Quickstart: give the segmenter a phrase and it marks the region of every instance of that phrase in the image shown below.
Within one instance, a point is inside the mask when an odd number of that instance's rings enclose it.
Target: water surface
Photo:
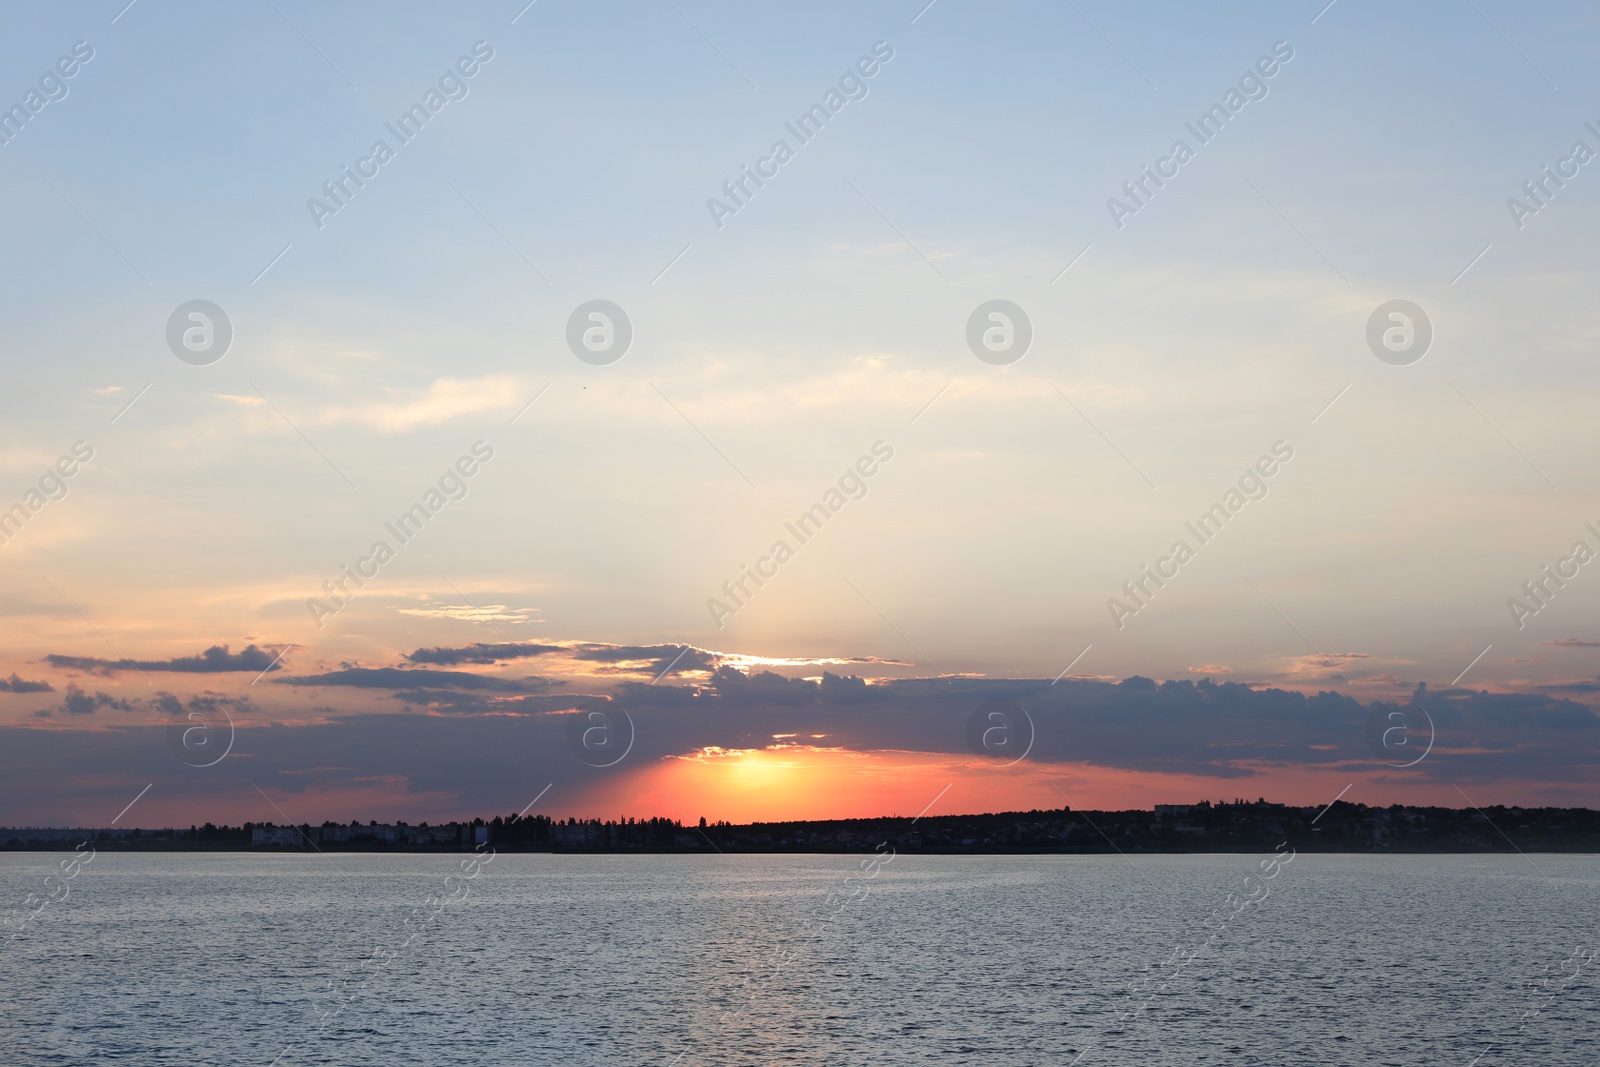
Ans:
[[[1298,856],[1269,879],[1255,856],[899,857],[863,872],[863,856],[496,856],[475,879],[461,880],[460,856],[101,853],[0,950],[0,1059],[17,1067],[89,1063],[144,1065],[647,1064],[991,1064],[1172,1065],[1311,1064],[1414,1065],[1595,1064],[1599,962],[1572,955],[1600,946],[1600,856]],[[0,854],[0,915],[42,888],[63,854]]]

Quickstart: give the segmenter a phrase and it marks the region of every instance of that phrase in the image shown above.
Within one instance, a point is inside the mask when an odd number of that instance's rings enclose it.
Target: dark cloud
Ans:
[[[734,658],[728,653],[680,644],[620,645],[599,642],[580,642],[560,645],[528,643],[479,643],[456,647],[446,646],[416,649],[405,657],[408,662],[445,666],[472,664],[487,665],[562,652],[573,660],[605,665],[598,674],[648,676],[654,679],[689,673],[713,672]],[[803,663],[860,665],[913,666],[910,662],[876,657],[853,657],[844,659],[786,660],[793,666]]]
[[[1079,762],[1128,770],[1233,779],[1251,777],[1266,767],[1372,764],[1365,725],[1370,717],[1413,706],[1426,710],[1439,731],[1440,749],[1470,752],[1564,777],[1600,768],[1600,720],[1589,706],[1548,692],[1497,694],[1457,689],[1430,692],[1422,685],[1406,703],[1369,702],[1334,692],[1311,695],[1249,683],[1186,679],[1162,682],[1136,676],[1121,681],[954,678],[868,681],[826,672],[816,681],[720,666],[701,684],[622,682],[612,695],[532,693],[544,680],[507,681],[459,672],[412,669],[351,669],[311,678],[281,678],[279,683],[348,685],[389,690],[407,707],[458,718],[493,715],[561,719],[564,712],[621,709],[633,716],[638,728],[635,756],[651,760],[711,748],[750,748],[771,745],[775,734],[821,735],[820,744],[858,750],[892,750],[967,755],[967,723],[977,707],[993,699],[1014,702],[1026,710],[1037,733],[1030,757],[1043,762]],[[596,646],[589,651],[632,663],[640,653],[681,652],[682,646]],[[1438,773],[1451,762],[1436,755],[1416,773]],[[1568,685],[1574,692],[1600,691],[1600,682]]]
[[[564,650],[563,646],[531,643],[477,643],[469,646],[457,647],[420,648],[405,656],[409,662],[448,666],[467,664],[491,664],[521,658],[528,658]]]
[[[27,693],[51,692],[55,689],[51,684],[45,681],[29,681],[20,678],[16,673],[12,673],[8,679],[0,677],[0,692]]]
[[[280,678],[273,680],[278,684],[301,686],[339,686],[368,689],[407,690],[421,688],[435,688],[508,692],[520,692],[541,681],[536,679],[524,682],[474,674],[467,672],[393,668],[348,668],[316,675]]]
[[[249,696],[228,696],[208,692],[190,698],[186,705],[191,711],[210,712],[227,709],[243,713],[256,711],[257,707]]]
[[[1560,638],[1545,643],[1555,647],[1570,648],[1600,648],[1600,641],[1592,641],[1574,638]]]
[[[137,705],[131,701],[113,697],[103,692],[96,692],[92,696],[74,684],[68,683],[64,702],[59,709],[69,714],[80,715],[92,714],[100,708],[105,707],[123,711],[134,711]]]
[[[0,824],[32,810],[65,781],[84,782],[84,801],[106,806],[83,814],[102,823],[148,782],[195,803],[193,822],[211,817],[206,806],[232,787],[263,819],[279,821],[252,786],[292,793],[347,790],[363,782],[391,782],[412,794],[448,797],[452,814],[519,810],[549,782],[565,813],[580,814],[605,807],[619,775],[706,748],[742,749],[772,746],[785,734],[823,747],[972,758],[966,739],[972,715],[989,701],[1011,701],[1028,712],[1037,734],[1027,762],[1197,776],[1224,783],[1295,768],[1334,769],[1381,784],[1462,786],[1482,800],[1474,785],[1532,794],[1577,796],[1600,775],[1600,717],[1587,705],[1556,693],[1502,693],[1421,687],[1401,702],[1363,701],[1335,692],[1308,694],[1233,682],[1063,679],[918,678],[876,682],[828,673],[815,682],[723,667],[699,684],[624,682],[611,696],[524,690],[521,683],[444,670],[354,668],[281,683],[390,689],[397,702],[392,712],[331,714],[329,721],[284,725],[242,720],[234,753],[206,777],[173,760],[162,729],[117,721],[90,732],[0,726],[0,746],[18,772],[0,780]],[[1431,754],[1415,766],[1397,773],[1367,747],[1369,718],[1425,710],[1438,736]],[[612,724],[632,723],[633,743],[626,759],[611,769],[590,767],[573,751],[571,727],[597,712],[610,713]],[[114,698],[70,688],[68,710],[77,714],[119,704]],[[288,806],[295,818],[379,817],[387,813],[324,811],[308,798],[306,811]],[[170,715],[193,707],[160,693],[148,703]],[[236,700],[207,693],[191,702]]]
[[[1543,691],[1548,692],[1591,693],[1600,692],[1600,680],[1583,680],[1570,682],[1544,684],[1538,687]]]
[[[601,808],[600,797],[583,793],[615,779],[572,758],[566,747],[562,716],[455,718],[393,713],[306,724],[247,726],[240,720],[229,757],[201,772],[175,758],[168,744],[168,725],[117,724],[91,731],[0,726],[0,748],[8,757],[8,772],[0,777],[0,825],[59,825],[62,820],[104,827],[150,782],[150,796],[119,825],[150,826],[218,821],[311,821],[407,817],[390,803],[355,805],[302,796],[328,790],[344,794],[363,784],[402,783],[405,792],[443,797],[422,818],[507,814],[520,810],[549,784],[548,802],[576,815]],[[179,817],[149,815],[146,801],[159,798],[180,809]],[[257,792],[256,785],[275,799],[277,808]]]
[[[640,667],[632,669],[640,673],[659,674],[671,668],[673,673],[712,670],[722,662],[722,654],[685,645],[614,645],[595,643],[585,643],[573,647],[571,653],[576,659],[609,664],[640,663]]]
[[[711,675],[710,684],[718,699],[740,704],[794,707],[833,702],[823,695],[823,684],[802,679],[791,679],[772,672],[745,673],[729,667],[720,667]],[[824,683],[836,683],[844,681],[827,672],[824,677]],[[859,683],[864,694],[865,685],[860,678],[852,678],[850,682]]]
[[[407,661],[442,666],[469,664],[490,664],[563,652],[576,660],[614,665],[625,664],[619,671],[656,675],[671,669],[673,673],[713,670],[723,659],[718,653],[683,645],[620,645],[586,642],[569,645],[557,645],[533,643],[479,643],[458,647],[419,648],[406,656]]]
[[[231,696],[209,692],[190,697],[186,702],[180,697],[167,692],[161,692],[148,703],[150,707],[165,714],[176,717],[190,713],[211,717],[219,711],[229,710],[243,713],[254,712],[258,709],[249,696]]]
[[[554,695],[542,694],[491,696],[453,691],[417,689],[398,691],[393,695],[409,709],[423,709],[438,714],[447,714],[467,717],[487,714],[512,715],[546,715],[614,706],[609,697],[589,695]]]
[[[1600,770],[1600,719],[1588,705],[1547,693],[1430,692],[1421,685],[1406,703],[1364,702],[1335,692],[1312,694],[1206,679],[1157,682],[1137,676],[1115,683],[1091,680],[907,679],[867,684],[860,678],[824,674],[820,683],[722,668],[703,686],[624,684],[615,695],[617,706],[633,710],[641,724],[640,750],[665,753],[714,746],[734,748],[764,745],[776,733],[825,734],[825,744],[855,749],[966,753],[966,724],[977,707],[990,700],[1014,701],[1030,715],[1037,734],[1031,758],[1045,762],[1086,762],[1104,767],[1227,778],[1250,777],[1266,766],[1374,765],[1365,730],[1369,717],[1416,706],[1426,710],[1438,729],[1439,752],[1418,766],[1416,774],[1493,776],[1499,766],[1529,777],[1547,776],[1569,781]]]
[[[205,673],[281,671],[284,666],[274,663],[274,655],[251,644],[238,653],[230,653],[228,645],[212,646],[197,656],[180,657],[164,660],[126,660],[114,661],[91,657],[78,657],[49,654],[44,661],[56,669],[77,670],[99,675],[109,675],[129,669],[153,672]]]

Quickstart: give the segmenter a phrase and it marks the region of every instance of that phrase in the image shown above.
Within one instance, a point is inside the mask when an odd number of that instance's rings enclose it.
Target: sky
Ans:
[[[1046,807],[1125,807],[1250,796],[1295,803],[1596,804],[1600,503],[1592,461],[1600,115],[1586,42],[1599,15],[1574,3],[1010,4],[476,3],[441,8],[272,2],[232,6],[118,0],[0,15],[0,173],[5,382],[0,417],[0,825],[448,819],[511,812],[745,820]]]

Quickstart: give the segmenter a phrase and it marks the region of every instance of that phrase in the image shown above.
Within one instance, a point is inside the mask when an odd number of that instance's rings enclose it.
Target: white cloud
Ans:
[[[481,606],[443,605],[419,608],[398,608],[399,614],[473,622],[494,623],[498,622],[519,623],[538,621],[539,609],[515,608],[497,604],[486,604]]]
[[[425,389],[355,404],[336,404],[326,408],[314,420],[322,424],[353,422],[386,433],[402,433],[424,426],[437,425],[454,418],[514,407],[527,401],[533,391],[526,388],[513,376],[501,374],[469,379],[445,377],[437,379]]]

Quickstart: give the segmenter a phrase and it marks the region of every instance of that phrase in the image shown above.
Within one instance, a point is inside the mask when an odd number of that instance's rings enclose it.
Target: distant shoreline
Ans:
[[[97,851],[147,855],[204,854],[246,856],[289,855],[319,856],[408,855],[473,855],[470,849],[403,847],[359,849],[311,849],[280,846],[236,847],[165,846],[113,843],[95,846]],[[862,846],[832,848],[778,848],[726,849],[719,853],[710,849],[666,848],[496,848],[501,855],[595,856],[649,856],[670,855],[718,857],[782,855],[803,856],[872,855],[873,847]],[[1118,851],[1110,849],[999,849],[984,847],[951,850],[899,849],[896,854],[907,856],[1124,856],[1128,858],[1195,855],[1271,855],[1271,847],[1240,847],[1230,848]],[[1538,856],[1567,855],[1600,855],[1600,847],[1583,848],[1522,850],[1510,847],[1473,849],[1324,848],[1295,846],[1299,855],[1438,856],[1465,856],[1518,855],[1526,852]],[[47,847],[41,846],[0,846],[0,854],[56,854],[73,852],[70,846]]]
[[[926,855],[1275,854],[1284,850],[1336,854],[1600,854],[1600,812],[1585,808],[1520,808],[1371,807],[1341,800],[1320,808],[1242,801],[1155,806],[1154,810],[1103,811],[1059,809],[977,814],[731,824],[727,822],[690,824],[664,818],[613,820],[510,816],[431,825],[362,823],[206,825],[187,829],[0,828],[0,851],[69,851],[91,845],[96,851],[304,853],[467,853],[491,847],[500,852],[571,854],[848,854],[879,851]]]

